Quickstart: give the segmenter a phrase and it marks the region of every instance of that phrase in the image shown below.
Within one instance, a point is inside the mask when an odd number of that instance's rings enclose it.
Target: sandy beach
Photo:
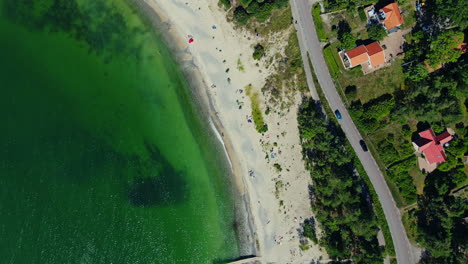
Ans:
[[[142,0],[139,4],[146,3],[146,9],[151,8],[161,20],[177,59],[188,78],[195,93],[205,104],[212,123],[220,135],[232,167],[235,182],[242,201],[238,201],[240,206],[237,210],[244,211],[243,220],[239,217],[245,229],[240,233],[242,244],[241,255],[258,255],[263,263],[309,263],[313,260],[327,259],[325,250],[309,242],[310,248],[304,251],[300,249],[301,225],[304,220],[312,217],[308,189],[310,177],[304,167],[298,133],[296,112],[302,96],[298,93],[293,96],[293,103],[288,109],[273,111],[264,117],[269,129],[264,135],[257,132],[254,124],[248,121],[251,115],[250,100],[245,94],[245,87],[251,83],[253,90],[258,92],[261,100],[265,100],[260,90],[274,68],[268,59],[277,52],[281,52],[287,42],[278,41],[269,48],[265,57],[258,61],[252,59],[253,48],[258,42],[258,36],[241,29],[236,29],[233,23],[227,21],[225,9],[218,6],[218,0]],[[274,163],[281,164],[281,172],[274,167]],[[193,42],[189,43],[189,38],[193,38]]]

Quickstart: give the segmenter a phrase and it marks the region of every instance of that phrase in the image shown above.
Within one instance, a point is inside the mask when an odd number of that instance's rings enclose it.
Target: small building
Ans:
[[[382,24],[389,34],[390,33],[395,32],[399,30],[399,26],[403,24],[404,22],[403,18],[399,9],[399,5],[395,2],[390,4],[389,4],[377,11],[374,5],[367,9],[367,14],[371,23],[378,23]]]
[[[419,133],[420,138],[413,142],[413,145],[417,153],[423,154],[426,160],[429,165],[438,165],[446,161],[446,156],[444,150],[444,145],[453,139],[453,135],[446,131],[441,134],[436,136],[432,129],[428,129]]]
[[[385,62],[385,55],[384,51],[380,45],[377,41],[367,45],[361,45],[350,50],[342,53],[342,61],[345,68],[352,68],[361,65],[366,64],[371,67],[374,68],[384,64]]]

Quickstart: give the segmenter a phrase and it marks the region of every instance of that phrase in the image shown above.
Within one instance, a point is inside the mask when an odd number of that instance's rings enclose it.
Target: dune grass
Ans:
[[[262,112],[260,106],[259,94],[257,92],[253,92],[252,89],[252,85],[248,85],[245,87],[246,95],[250,98],[251,104],[253,121],[255,125],[256,129],[259,133],[263,133],[267,131],[268,131],[268,127],[266,123],[264,121]]]

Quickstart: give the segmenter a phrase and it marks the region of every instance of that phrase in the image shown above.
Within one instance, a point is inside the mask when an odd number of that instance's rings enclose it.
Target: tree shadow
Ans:
[[[341,40],[343,35],[351,32],[351,28],[349,24],[346,20],[340,20],[337,27],[337,37],[340,41]]]

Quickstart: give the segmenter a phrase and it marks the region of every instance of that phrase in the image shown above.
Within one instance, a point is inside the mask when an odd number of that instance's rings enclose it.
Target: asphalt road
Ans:
[[[317,93],[313,85],[311,74],[308,68],[308,63],[306,54],[309,53],[316,75],[328,102],[333,111],[337,109],[341,112],[342,118],[339,122],[342,128],[364,167],[376,191],[388,223],[395,247],[397,260],[399,264],[411,264],[416,262],[412,253],[412,248],[408,240],[405,229],[402,224],[400,213],[392,196],[382,173],[370,152],[364,152],[359,143],[362,138],[351,118],[336,89],[329,72],[323,56],[322,50],[311,15],[311,1],[305,0],[290,0],[294,19],[298,22],[295,25],[298,32],[298,36],[305,67],[308,83],[313,97],[317,99]]]

